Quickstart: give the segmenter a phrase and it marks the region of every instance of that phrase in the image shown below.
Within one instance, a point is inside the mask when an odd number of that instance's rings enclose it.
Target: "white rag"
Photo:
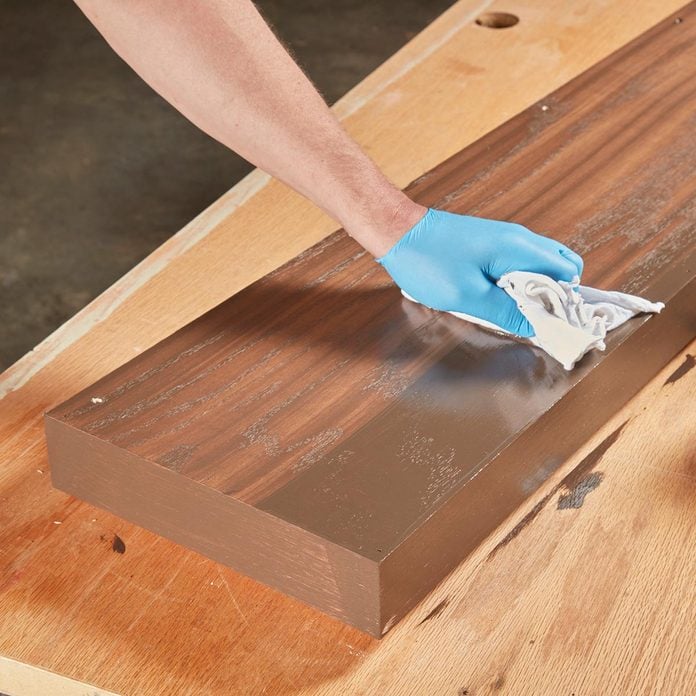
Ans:
[[[535,335],[527,340],[539,347],[561,363],[566,370],[571,370],[579,359],[592,349],[605,350],[605,339],[607,332],[619,326],[635,315],[643,312],[658,313],[666,306],[661,302],[651,302],[640,297],[616,291],[606,291],[580,285],[577,276],[572,282],[556,281],[546,275],[522,271],[515,271],[503,275],[496,284],[502,288],[515,300],[520,310],[532,326]],[[510,332],[495,324],[467,314],[452,311],[451,314],[510,336]],[[401,291],[407,299],[416,302],[412,297]]]

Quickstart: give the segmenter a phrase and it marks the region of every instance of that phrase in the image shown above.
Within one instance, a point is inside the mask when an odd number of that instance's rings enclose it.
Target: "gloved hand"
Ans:
[[[511,297],[494,283],[505,273],[518,270],[542,273],[556,280],[571,281],[582,274],[583,262],[579,255],[555,240],[537,234],[518,224],[456,214],[430,208],[421,220],[405,233],[383,257],[376,259],[387,271],[399,287],[417,301],[433,309],[462,312],[491,322],[519,336],[529,337],[534,335],[534,331]]]

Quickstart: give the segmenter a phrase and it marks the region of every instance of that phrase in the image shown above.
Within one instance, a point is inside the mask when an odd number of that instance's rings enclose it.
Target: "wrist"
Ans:
[[[364,209],[356,212],[344,225],[346,232],[362,245],[365,249],[378,258],[387,253],[401,237],[420,221],[427,212],[428,208],[413,201],[401,191],[394,187],[392,191],[386,191],[379,195],[374,197],[374,201]]]

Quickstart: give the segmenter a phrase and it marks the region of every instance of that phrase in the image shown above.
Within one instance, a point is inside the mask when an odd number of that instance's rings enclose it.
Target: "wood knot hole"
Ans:
[[[514,14],[503,12],[486,12],[478,17],[475,21],[476,25],[494,29],[499,29],[511,27],[515,25],[519,22],[519,18]]]

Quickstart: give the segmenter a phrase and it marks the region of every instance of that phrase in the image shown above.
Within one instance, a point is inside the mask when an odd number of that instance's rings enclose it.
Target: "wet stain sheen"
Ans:
[[[666,380],[663,385],[671,384],[676,382],[688,373],[696,364],[696,356],[687,354],[684,361]]]
[[[112,550],[117,553],[124,554],[126,550],[126,546],[124,542],[118,535],[114,534],[112,545]]]
[[[443,610],[449,603],[449,599],[445,598],[432,609],[417,625],[420,625],[433,618],[439,615]]]

